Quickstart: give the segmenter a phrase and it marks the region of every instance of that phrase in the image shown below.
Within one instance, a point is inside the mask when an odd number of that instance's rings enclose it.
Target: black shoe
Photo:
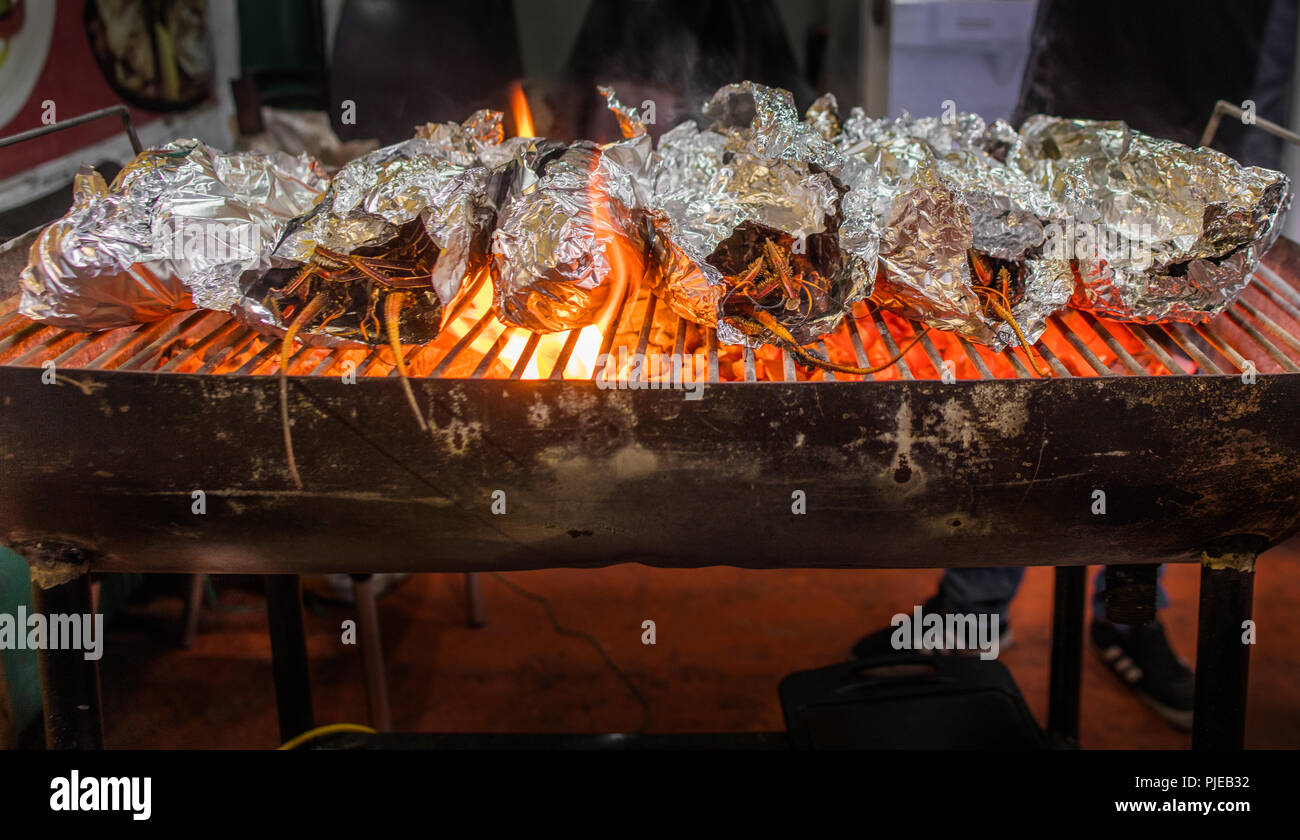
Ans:
[[[851,654],[854,659],[867,659],[897,653],[953,653],[965,655],[979,655],[980,651],[976,649],[941,650],[935,651],[927,650],[913,651],[909,649],[901,651],[894,648],[891,640],[898,628],[892,626],[871,633],[858,640],[851,649]],[[1004,619],[999,623],[999,653],[1011,645],[1013,640],[1011,633],[1009,622]],[[922,605],[922,614],[938,613],[945,615],[948,611],[940,607],[937,597],[932,597]]]
[[[1107,621],[1093,620],[1090,633],[1094,649],[1104,664],[1170,725],[1182,731],[1190,731],[1192,727],[1194,690],[1194,672],[1173,650],[1159,621],[1122,629]]]

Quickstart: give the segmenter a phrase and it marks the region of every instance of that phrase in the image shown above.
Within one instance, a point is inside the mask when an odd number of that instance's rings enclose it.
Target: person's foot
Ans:
[[[1090,633],[1093,647],[1102,662],[1148,705],[1173,727],[1188,732],[1192,726],[1194,691],[1194,672],[1173,650],[1159,621],[1146,625],[1135,625],[1121,628],[1109,622],[1093,619]]]
[[[891,626],[866,635],[858,640],[851,649],[851,654],[854,659],[867,659],[899,652],[892,644],[892,639],[898,628]],[[999,653],[1011,645],[1013,640],[1008,620],[1002,619],[999,624],[998,649]],[[937,650],[924,649],[916,652],[925,653],[954,653],[964,655],[979,655],[981,651],[975,648],[968,647],[956,649],[941,648]],[[939,607],[938,597],[932,597],[921,606],[923,614],[937,613],[945,615],[948,611]]]

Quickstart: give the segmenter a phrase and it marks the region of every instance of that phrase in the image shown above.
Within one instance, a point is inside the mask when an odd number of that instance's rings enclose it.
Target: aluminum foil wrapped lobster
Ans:
[[[746,82],[722,87],[703,107],[708,129],[687,121],[664,134],[645,173],[645,204],[653,233],[654,289],[682,317],[717,329],[720,341],[755,346],[770,342],[782,345],[810,364],[842,370],[802,346],[837,328],[853,304],[868,295],[876,270],[876,233],[871,215],[846,213],[848,189],[840,179],[844,159],[813,122],[799,119],[789,92]],[[633,110],[621,106],[612,90],[602,89],[628,137],[645,133]]]
[[[567,143],[543,139],[529,140],[511,162],[494,174],[495,228],[491,237],[490,260],[495,314],[503,323],[543,333],[574,329],[594,323],[624,283],[639,281],[647,270],[648,246],[637,177],[649,156],[649,137],[635,136],[621,142],[601,145],[586,141]]]
[[[31,247],[28,267],[21,273],[21,313],[36,320],[74,329],[99,330],[156,320],[173,312],[195,307],[239,311],[243,305],[242,284],[271,268],[271,253],[290,219],[308,210],[329,184],[323,170],[308,157],[274,153],[221,153],[195,140],[180,140],[142,153],[124,167],[109,187],[95,171],[85,167],[75,179],[73,205],[66,214],[43,230]]]
[[[858,185],[881,230],[880,261],[882,269],[873,297],[878,303],[934,326],[955,331],[999,350],[1010,344],[1022,344],[1036,367],[1028,348],[1044,331],[1047,317],[1067,304],[1074,287],[1070,260],[1047,249],[1050,231],[1065,220],[1066,208],[1018,168],[1005,164],[1005,157],[1019,143],[1016,133],[1006,123],[987,124],[975,114],[955,114],[949,119],[901,117],[895,120],[870,120],[856,108],[834,139],[845,154],[868,165]]]
[[[433,124],[422,127],[412,139],[371,152],[344,166],[314,208],[290,224],[273,255],[277,267],[246,291],[255,328],[320,345],[426,343],[438,335],[443,309],[457,296],[466,277],[485,266],[492,216],[484,204],[489,168],[505,156],[500,113],[484,111],[461,123]]]
[[[1200,321],[1222,312],[1244,289],[1263,255],[1279,235],[1282,217],[1292,201],[1291,183],[1285,174],[1259,167],[1247,167],[1210,148],[1194,148],[1134,131],[1122,122],[1071,120],[1039,115],[1025,120],[1008,161],[1065,208],[1070,221],[1060,234],[1060,250],[1076,262],[1078,285],[1072,304],[1110,318],[1135,321]]]

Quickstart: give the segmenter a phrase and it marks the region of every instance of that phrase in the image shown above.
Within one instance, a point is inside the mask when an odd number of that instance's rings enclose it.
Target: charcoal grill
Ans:
[[[87,611],[87,572],[258,573],[470,572],[609,565],[892,568],[1051,564],[1058,568],[1050,723],[1059,735],[1076,731],[1085,564],[1202,563],[1196,744],[1241,744],[1248,647],[1235,642],[1249,609],[1255,556],[1295,531],[1300,513],[1300,432],[1293,418],[1300,398],[1300,248],[1284,239],[1271,251],[1248,291],[1222,316],[1202,326],[1118,324],[1073,311],[1053,317],[1040,347],[1048,377],[1034,377],[1020,349],[997,354],[946,334],[927,334],[897,365],[866,379],[799,368],[782,350],[729,348],[663,310],[649,292],[627,289],[598,348],[605,353],[687,352],[696,343],[707,360],[708,383],[697,401],[680,390],[602,382],[603,371],[573,376],[581,332],[547,338],[513,331],[494,320],[482,285],[470,289],[447,321],[457,328],[432,346],[405,348],[414,392],[432,430],[423,433],[413,419],[388,350],[299,348],[290,360],[289,405],[302,490],[287,472],[278,401],[278,345],[218,312],[186,311],[149,325],[90,335],[44,326],[17,315],[16,278],[27,248],[19,239],[4,254],[0,317],[0,533],[31,562],[40,607],[50,613]],[[54,744],[98,743],[94,664],[52,652],[45,656],[47,731]],[[821,351],[850,353],[859,365],[895,353],[917,326],[861,307]],[[302,646],[290,583],[278,631],[277,668],[286,668],[284,647]],[[304,692],[282,673],[277,683],[282,706]],[[806,514],[792,511],[796,492],[805,494]],[[196,490],[205,494],[206,512],[193,513]],[[1096,490],[1105,493],[1105,514],[1094,513]]]
[[[278,402],[278,345],[217,312],[184,312],[145,326],[89,335],[34,324],[17,314],[16,282],[31,236],[6,245],[0,261],[0,535],[31,562],[39,606],[46,612],[87,611],[89,572],[245,572],[271,575],[272,628],[283,726],[286,706],[308,705],[300,611],[292,576],[303,572],[480,571],[640,562],[663,566],[878,567],[1058,565],[1049,727],[1068,739],[1076,730],[1084,564],[1202,563],[1196,743],[1205,746],[1241,744],[1248,648],[1234,641],[1249,614],[1254,557],[1295,530],[1300,512],[1300,435],[1290,413],[1300,404],[1300,249],[1285,240],[1273,249],[1250,289],[1223,316],[1206,325],[1127,326],[1072,312],[1053,317],[1039,347],[1047,376],[1034,376],[1021,349],[997,354],[950,335],[928,334],[897,364],[867,379],[809,371],[780,349],[719,348],[715,333],[686,325],[644,291],[625,290],[601,333],[544,338],[506,328],[491,316],[483,281],[464,296],[442,340],[404,351],[429,436],[411,418],[388,350],[299,349],[289,361],[289,408],[303,488],[289,481]],[[48,739],[55,746],[99,744],[97,676],[77,653],[43,655]],[[702,398],[694,401],[641,371],[613,380],[589,362],[594,340],[601,353],[701,353],[708,376]],[[820,350],[861,367],[891,357],[917,326],[862,307]],[[807,512],[791,507],[802,491]]]

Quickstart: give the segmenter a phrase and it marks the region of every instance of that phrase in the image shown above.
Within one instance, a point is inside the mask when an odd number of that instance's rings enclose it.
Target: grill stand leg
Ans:
[[[184,625],[181,642],[182,647],[188,649],[194,645],[198,633],[206,576],[202,574],[191,574],[189,578],[189,586],[186,599],[184,619]]]
[[[308,659],[307,654],[300,578],[296,575],[266,575],[264,579],[267,599],[268,624],[272,651],[272,659],[281,741],[285,741],[314,728]]]
[[[392,718],[387,687],[377,606],[372,574],[353,574],[352,578],[357,609],[361,652],[367,699],[372,727],[380,732],[392,732]]]
[[[476,573],[465,573],[464,577],[467,606],[467,620],[469,627],[478,628],[486,625],[486,620],[481,585],[480,575]]]
[[[1054,598],[1049,687],[1048,734],[1059,745],[1073,747],[1078,745],[1084,617],[1087,566],[1057,566],[1054,571]]]
[[[38,655],[47,749],[103,749],[103,726],[98,661],[86,658],[86,649],[67,649],[40,649]],[[31,566],[34,610],[47,617],[60,614],[86,616],[93,615],[91,580],[89,570],[91,553],[73,544],[48,541],[32,541],[14,546]],[[97,640],[101,651],[103,640]]]
[[[1242,749],[1244,742],[1250,649],[1250,644],[1243,643],[1244,623],[1252,617],[1255,554],[1250,553],[1211,555],[1207,553],[1202,556],[1198,626],[1195,695],[1192,745],[1194,749]]]

